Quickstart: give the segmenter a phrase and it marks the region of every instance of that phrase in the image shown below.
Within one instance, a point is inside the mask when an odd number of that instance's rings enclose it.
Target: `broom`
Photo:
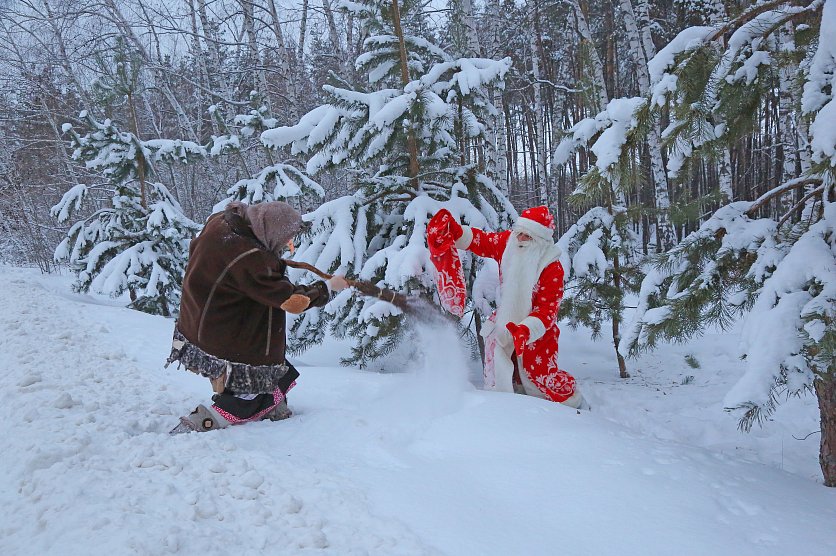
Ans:
[[[415,304],[406,296],[386,288],[381,288],[369,282],[350,279],[346,278],[346,282],[352,287],[364,295],[377,298],[391,303],[406,313],[409,312],[414,312]],[[286,259],[282,259],[289,267],[310,271],[326,281],[334,276],[324,272],[310,264]]]

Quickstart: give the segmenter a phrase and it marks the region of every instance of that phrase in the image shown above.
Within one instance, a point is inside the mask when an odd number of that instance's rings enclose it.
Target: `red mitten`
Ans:
[[[440,209],[427,224],[427,239],[429,248],[443,248],[445,244],[453,242],[462,236],[463,230],[461,226],[447,209]]]
[[[507,323],[506,327],[512,336],[516,353],[520,355],[530,336],[530,331],[528,327],[524,325],[519,325],[512,323]]]
[[[446,310],[459,317],[463,316],[466,297],[466,286],[464,278],[463,269],[454,241],[463,235],[463,229],[448,210],[440,209],[427,224],[427,243],[431,261],[436,270],[435,278],[441,304]]]

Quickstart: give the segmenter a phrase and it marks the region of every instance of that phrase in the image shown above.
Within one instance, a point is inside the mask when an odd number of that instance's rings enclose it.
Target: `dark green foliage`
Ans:
[[[586,250],[588,261],[592,252],[600,253],[601,259],[589,267],[580,267],[576,258],[566,278],[566,292],[561,307],[561,316],[574,326],[582,325],[591,328],[594,337],[601,336],[603,324],[614,320],[621,321],[624,308],[624,299],[627,294],[636,292],[641,279],[640,270],[632,264],[635,247],[635,237],[629,228],[626,213],[622,211],[612,215],[605,209],[599,207],[591,210],[561,238],[561,245],[573,259],[582,249]]]

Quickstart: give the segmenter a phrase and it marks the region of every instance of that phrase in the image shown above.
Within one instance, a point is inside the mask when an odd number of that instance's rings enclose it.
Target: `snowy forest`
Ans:
[[[473,228],[506,230],[525,208],[546,204],[554,215],[565,281],[560,328],[585,331],[608,354],[608,374],[628,381],[636,358],[673,345],[688,345],[713,330],[739,330],[741,373],[722,396],[722,408],[744,435],[779,420],[781,403],[801,397],[816,399],[820,420],[818,455],[823,485],[836,488],[836,0],[483,0],[0,0],[0,264],[72,276],[74,292],[115,297],[136,311],[175,318],[191,241],[209,216],[232,202],[286,201],[299,210],[307,223],[294,259],[401,293],[438,302],[426,241],[428,222],[442,207]],[[296,356],[336,338],[348,346],[341,363],[363,369],[379,366],[422,337],[402,312],[387,302],[343,291],[324,308],[300,314],[288,327],[288,350]],[[486,355],[479,332],[496,305],[497,267],[462,254],[468,297],[463,317],[449,319],[475,362]]]

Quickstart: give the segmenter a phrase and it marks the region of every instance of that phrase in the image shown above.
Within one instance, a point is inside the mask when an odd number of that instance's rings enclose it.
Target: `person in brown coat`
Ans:
[[[205,431],[263,419],[280,420],[292,415],[286,404],[286,394],[294,385],[299,373],[286,359],[286,312],[297,314],[314,307],[321,307],[329,301],[331,291],[339,291],[348,286],[343,276],[334,276],[327,282],[319,281],[307,286],[293,284],[286,276],[286,266],[280,256],[286,248],[293,248],[292,241],[303,225],[301,215],[285,202],[272,202],[249,205],[233,201],[224,211],[210,216],[200,234],[191,242],[189,259],[184,278],[179,317],[175,325],[173,345],[166,365],[176,361],[187,369],[210,379],[214,393],[212,406],[199,405],[190,415],[181,418],[181,424],[171,432]]]

